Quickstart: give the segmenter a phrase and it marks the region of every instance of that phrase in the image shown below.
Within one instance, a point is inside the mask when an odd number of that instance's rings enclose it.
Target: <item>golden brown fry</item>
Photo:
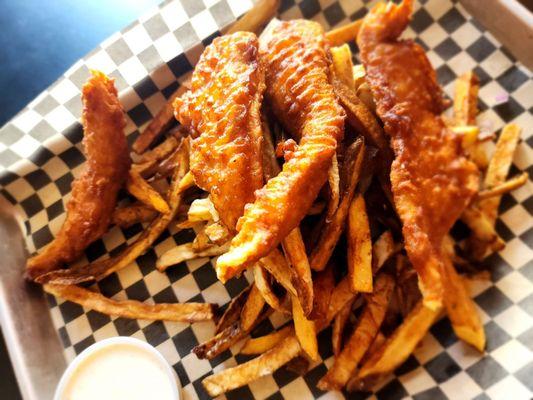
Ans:
[[[336,356],[341,352],[344,331],[352,310],[353,300],[351,300],[344,306],[334,318],[333,322],[332,331],[332,347],[334,355]]]
[[[355,90],[355,82],[353,74],[352,54],[349,46],[346,43],[341,46],[337,47],[331,47],[330,51],[332,58],[332,63],[335,73],[336,77],[345,85],[352,90]]]
[[[359,31],[362,21],[363,20],[357,20],[350,23],[329,31],[326,34],[330,46],[339,46],[345,43],[350,42],[355,40]]]
[[[273,290],[270,279],[269,273],[263,268],[259,264],[255,264],[253,268],[254,276],[254,281],[255,285],[261,294],[265,302],[271,307],[275,310],[284,313],[290,313],[288,309],[284,306],[282,300],[277,297]]]
[[[126,179],[130,161],[124,130],[126,123],[123,110],[117,96],[113,81],[100,72],[93,71],[92,76],[83,87],[82,99],[84,107],[82,119],[84,133],[83,144],[87,160],[79,177],[73,182],[71,196],[67,206],[67,213],[65,221],[53,241],[38,254],[28,260],[25,274],[28,279],[34,279],[40,275],[57,269],[79,258],[90,243],[101,237],[107,230],[116,204],[117,194]]]
[[[363,195],[359,194],[352,200],[348,213],[347,234],[347,247],[348,275],[350,279],[351,287],[354,292],[372,292],[373,288],[372,273],[372,245],[368,217],[366,211],[365,201]]]
[[[239,354],[249,355],[262,354],[269,350],[279,343],[282,340],[291,335],[294,335],[294,329],[292,325],[288,325],[281,329],[272,333],[260,337],[254,338],[249,338],[245,343],[241,349]]]
[[[221,223],[217,222],[210,224],[205,227],[205,232],[211,242],[215,244],[220,245],[229,241],[231,237],[229,232],[227,228]]]
[[[294,275],[294,271],[290,268],[284,256],[279,250],[275,249],[267,256],[260,259],[258,263],[270,273],[274,278],[278,282],[292,295],[296,296],[297,292],[293,284],[296,279]]]
[[[156,162],[162,160],[168,156],[174,151],[176,150],[180,142],[174,135],[170,135],[161,143],[154,148],[145,152],[141,154],[138,161],[131,168],[136,167],[145,163],[152,162]]]
[[[189,208],[188,213],[188,220],[193,222],[206,221],[218,221],[219,219],[218,213],[215,209],[214,206],[209,197],[205,197],[207,198],[196,199],[192,202]]]
[[[131,194],[144,204],[162,213],[168,213],[170,209],[167,203],[159,193],[147,182],[141,176],[134,168],[130,169],[128,179],[126,183],[126,188],[130,194]]]
[[[326,215],[325,217],[327,221],[332,218],[334,214],[338,207],[340,199],[340,181],[338,160],[335,154],[332,159],[332,163],[328,171],[328,175],[329,197],[328,201]]]
[[[269,375],[295,357],[300,353],[301,349],[299,342],[293,335],[287,337],[265,353],[258,357],[245,363],[232,368],[227,369],[205,378],[202,383],[208,394],[213,397],[218,396],[228,391],[245,385],[263,376]]]
[[[470,297],[462,281],[456,271],[449,258],[445,256],[441,272],[445,288],[444,303],[455,333],[458,337],[482,352],[484,349],[486,340],[483,326],[474,303]]]
[[[528,172],[524,172],[498,185],[493,187],[493,188],[480,191],[477,196],[477,200],[480,201],[488,199],[493,197],[500,196],[504,194],[512,191],[524,185],[528,181],[529,177]]]
[[[471,229],[471,235],[466,242],[466,247],[471,257],[476,260],[482,260],[486,256],[488,248],[489,250],[496,251],[502,250],[506,243],[499,236],[495,229],[494,225],[487,215],[485,215],[474,203],[462,212],[461,220]]]
[[[310,258],[310,265],[313,270],[319,271],[324,269],[342,233],[350,205],[353,198],[360,174],[362,168],[365,151],[365,146],[362,139],[358,139],[346,152],[347,162],[351,164],[348,168],[348,180],[346,189],[344,191],[342,199],[333,217],[330,221],[326,221],[318,241],[311,253]]]
[[[281,0],[258,0],[255,4],[243,17],[235,22],[228,30],[225,34],[229,34],[240,31],[249,31],[258,34],[262,29],[276,14]]]
[[[239,320],[242,309],[245,303],[249,292],[250,286],[242,291],[235,297],[231,300],[223,314],[217,322],[215,329],[215,334],[217,334],[224,330]]]
[[[384,231],[376,241],[373,246],[372,251],[372,259],[373,263],[372,268],[375,274],[384,264],[389,258],[401,249],[401,246],[397,245],[394,241],[391,231]]]
[[[369,356],[369,358],[360,369],[358,376],[361,379],[371,375],[385,374],[391,372],[405,361],[413,351],[416,346],[425,335],[442,310],[442,307],[431,309],[424,306],[421,300],[404,320],[402,324],[396,329],[392,335],[379,350]]]
[[[328,326],[333,319],[347,303],[353,300],[356,296],[356,294],[352,292],[350,282],[350,280],[346,277],[339,282],[332,292],[331,295],[326,319],[320,321],[319,328],[321,330],[324,326]]]
[[[355,370],[358,364],[372,343],[379,330],[384,319],[385,315],[393,290],[395,282],[389,275],[383,274],[376,281],[375,291],[370,295],[366,295],[367,303],[359,319],[357,326],[340,354],[335,358],[335,362],[328,372],[319,382],[317,386],[322,390],[339,390],[344,387]]]
[[[302,348],[309,357],[315,361],[319,359],[317,337],[316,338],[317,332],[315,325],[315,321],[307,319],[297,297],[293,296],[291,298],[292,306],[292,310],[295,332],[297,338]]]
[[[514,154],[517,147],[520,136],[521,130],[519,126],[515,124],[508,124],[503,129],[497,142],[493,156],[489,163],[484,181],[484,188],[490,189],[504,183],[511,167]],[[496,220],[501,197],[493,197],[479,202],[479,207],[483,213],[487,215],[489,219],[493,224]]]
[[[179,210],[182,192],[189,188],[188,181],[185,177],[188,170],[188,141],[183,141],[180,150],[180,161],[172,179],[169,189],[168,201],[170,208],[170,212],[165,214],[160,214],[141,234],[135,242],[130,245],[116,256],[89,264],[64,270],[52,271],[52,272],[40,277],[39,283],[75,284],[96,280],[100,280],[121,269],[126,267],[138,257],[146,251],[167,227],[171,220],[173,220]]]
[[[324,320],[327,318],[330,299],[335,286],[335,282],[332,265],[330,264],[322,271],[318,272],[313,280],[314,294],[313,309],[310,318],[316,321]]]
[[[195,322],[211,320],[214,318],[213,305],[206,303],[191,303],[171,304],[167,303],[151,304],[145,304],[137,301],[129,300],[116,301],[108,298],[99,293],[74,285],[65,285],[45,284],[43,287],[46,292],[53,295],[78,304],[85,308],[90,309],[112,316],[135,319],[176,321],[181,322]]]
[[[255,322],[258,318],[265,304],[265,301],[263,297],[256,284],[252,284],[252,286],[247,298],[246,302],[243,307],[241,314],[240,322],[242,327],[244,331],[249,331]]]
[[[204,251],[213,246],[213,244],[205,232],[205,226],[204,226],[199,230],[198,230],[194,239],[192,243],[192,250],[197,253],[203,251]]]
[[[299,228],[295,228],[285,238],[282,243],[284,251],[292,269],[294,272],[293,286],[295,287],[301,305],[305,315],[307,316],[311,313],[313,305],[313,284],[311,275],[311,271],[301,233]]]
[[[365,78],[366,73],[363,65],[362,64],[358,64],[353,66],[353,77],[355,85],[355,89],[357,90],[361,85],[366,83]]]
[[[157,211],[150,207],[148,207],[142,204],[132,204],[127,206],[117,207],[113,212],[112,219],[112,223],[122,228],[126,228],[134,224],[139,223],[149,222],[153,220],[157,215]]]
[[[186,243],[172,248],[160,256],[156,263],[156,267],[159,271],[163,272],[169,267],[180,263],[186,261],[204,257],[212,257],[222,255],[229,247],[229,243],[219,246],[214,245],[206,248],[200,251],[195,251],[193,243]]]

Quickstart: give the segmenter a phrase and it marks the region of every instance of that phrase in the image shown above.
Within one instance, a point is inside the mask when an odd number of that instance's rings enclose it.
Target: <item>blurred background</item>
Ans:
[[[107,37],[126,26],[151,8],[159,4],[162,0],[91,0],[87,1],[67,0],[0,0],[0,31],[0,126],[3,125],[43,90],[51,84],[77,60],[94,48]],[[21,399],[2,335],[0,333],[0,399],[15,400]]]

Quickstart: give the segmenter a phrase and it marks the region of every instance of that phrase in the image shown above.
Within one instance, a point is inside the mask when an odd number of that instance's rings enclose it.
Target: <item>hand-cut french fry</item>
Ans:
[[[330,46],[338,46],[348,42],[354,41],[356,38],[363,20],[357,20],[350,23],[329,31],[326,34]]]
[[[347,43],[337,47],[331,47],[330,51],[332,58],[333,67],[336,73],[336,75],[349,89],[355,90],[355,83],[353,73],[352,53]]]
[[[183,78],[182,83],[179,87],[170,97],[162,108],[154,118],[137,138],[133,144],[132,147],[136,153],[141,154],[150,146],[153,141],[167,130],[175,121],[173,103],[176,97],[180,97],[189,89],[192,72],[188,72]]]
[[[177,148],[179,144],[179,140],[173,135],[169,135],[164,141],[152,149],[145,152],[140,155],[139,160],[136,164],[140,164],[145,163],[151,161],[159,161],[165,158],[173,152]]]
[[[126,188],[130,194],[131,194],[144,204],[162,213],[168,213],[170,209],[167,203],[159,193],[147,182],[141,176],[135,169],[130,169],[128,179],[126,183]]]
[[[335,286],[335,280],[332,266],[330,263],[324,270],[317,273],[313,280],[314,294],[313,309],[311,314],[309,317],[316,321],[324,320],[327,318],[330,299]]]
[[[192,243],[187,243],[174,247],[163,254],[161,256],[156,263],[156,267],[160,272],[164,271],[169,267],[180,263],[186,261],[204,257],[212,257],[221,255],[229,249],[229,242],[221,246],[214,245],[201,251],[195,251]]]
[[[295,374],[298,376],[303,376],[308,372],[310,365],[310,361],[305,355],[301,355],[294,358],[288,362],[285,366],[285,370],[286,370]]]
[[[521,130],[519,126],[515,124],[508,124],[503,129],[497,142],[493,156],[489,163],[484,181],[484,188],[490,189],[504,183],[508,174],[520,136]],[[496,220],[501,197],[496,196],[479,202],[479,207],[483,213],[487,215],[493,224]]]
[[[361,379],[356,375],[351,377],[346,385],[346,390],[349,392],[365,392],[372,391],[372,389],[375,385],[375,381],[380,379],[382,377],[380,376],[374,378],[368,377],[365,379]],[[370,346],[361,360],[359,364],[365,364],[369,357],[369,355],[375,354],[384,344],[387,338],[380,332],[378,332]]]
[[[294,335],[290,335],[284,339],[271,349],[265,353],[256,358],[238,366],[221,371],[204,379],[202,383],[208,394],[213,397],[218,396],[228,391],[245,385],[261,377],[271,374],[299,354],[301,350],[300,344]]]
[[[488,216],[483,213],[477,206],[473,204],[466,208],[461,216],[461,220],[471,229],[471,235],[467,240],[465,245],[471,257],[476,260],[482,260],[487,254],[488,249],[495,251],[501,250],[505,245],[504,241],[500,238],[495,229],[494,225],[491,221]]]
[[[479,127],[475,125],[459,125],[455,126],[451,126],[451,130],[457,135],[461,136],[461,143],[463,148],[467,151],[474,145],[478,142]]]
[[[241,312],[241,316],[240,321],[242,328],[246,331],[250,330],[253,325],[258,318],[262,311],[265,304],[265,301],[261,293],[255,284],[252,284],[252,287],[249,293],[246,301]]]
[[[458,126],[471,125],[475,125],[478,111],[477,106],[477,100],[479,88],[479,79],[473,71],[469,71],[460,76],[456,81],[453,107],[454,125]],[[463,142],[466,151],[471,159],[480,169],[484,170],[487,166],[487,158],[485,152],[479,145],[476,134],[474,142],[469,138]]]
[[[274,292],[270,281],[270,277],[268,272],[257,263],[253,268],[255,288],[256,286],[263,298],[266,303],[275,310],[284,313],[288,313],[290,314],[289,310],[284,307],[283,303]]]
[[[191,303],[171,304],[167,303],[151,304],[145,304],[137,301],[129,300],[117,301],[108,298],[99,293],[74,285],[67,285],[45,284],[43,290],[53,295],[78,304],[83,307],[97,311],[108,315],[134,319],[159,320],[186,322],[192,322],[212,320],[214,315],[213,305],[206,303]]]
[[[338,160],[335,154],[332,159],[332,164],[328,172],[328,176],[329,196],[326,214],[326,221],[333,217],[334,214],[338,207],[340,198],[340,181]]]
[[[252,338],[248,339],[240,350],[240,354],[249,355],[262,354],[269,350],[279,343],[282,340],[291,335],[294,335],[294,329],[292,325],[288,325],[281,329],[272,333],[256,338]]]
[[[275,16],[279,7],[280,0],[260,0],[240,19],[237,21],[228,29],[227,34],[228,34],[240,31],[249,31],[258,34],[268,21]]]
[[[301,347],[310,358],[315,361],[319,359],[317,337],[316,338],[317,331],[315,325],[315,321],[307,319],[297,297],[292,296],[291,300],[292,304],[292,310],[295,332],[297,338],[301,346]]]
[[[301,305],[305,315],[307,316],[311,313],[313,306],[313,284],[311,275],[311,271],[305,248],[301,234],[300,229],[296,228],[291,231],[282,242],[283,248],[290,265],[294,272],[293,286],[295,287]]]
[[[355,89],[357,90],[358,89],[360,85],[364,84],[366,81],[365,77],[366,73],[364,66],[361,64],[356,64],[358,65],[354,65],[352,70],[353,74],[353,78],[355,85]]]
[[[333,319],[347,303],[351,301],[355,298],[357,294],[352,291],[349,279],[346,277],[339,282],[332,292],[331,295],[326,319],[320,321],[319,330],[321,330],[324,326],[328,326]]]
[[[219,217],[218,213],[215,209],[213,204],[208,196],[207,198],[197,199],[192,202],[188,212],[188,219],[191,221],[218,221]]]
[[[125,228],[129,227],[137,223],[149,222],[153,220],[157,215],[157,211],[153,209],[142,204],[133,204],[127,206],[117,207],[114,211],[112,217],[112,223],[120,227]]]
[[[366,211],[365,201],[362,195],[358,193],[352,201],[348,212],[347,235],[347,249],[348,275],[350,279],[351,287],[354,292],[372,292],[373,283],[372,280],[372,245],[368,217]]]
[[[476,348],[480,351],[484,350],[486,340],[483,325],[478,314],[474,303],[469,296],[467,291],[455,269],[448,257],[444,256],[441,271],[443,278],[445,292],[444,299],[444,303],[454,331],[458,337]]]
[[[332,331],[332,347],[334,355],[336,356],[341,352],[343,336],[346,324],[347,323],[352,310],[353,300],[347,303],[334,318],[333,322]]]
[[[330,222],[326,221],[318,241],[311,253],[310,260],[310,265],[313,270],[319,271],[325,268],[337,243],[344,228],[346,219],[351,202],[353,198],[360,175],[363,163],[365,151],[365,146],[363,140],[359,139],[346,151],[346,162],[351,163],[348,167],[348,181],[338,208]]]
[[[249,292],[250,286],[242,291],[235,297],[231,300],[223,314],[217,322],[215,329],[216,334],[224,330],[239,320],[242,309],[245,303]]]
[[[422,301],[420,301],[402,323],[380,349],[370,356],[366,363],[361,367],[358,376],[361,379],[371,375],[375,375],[384,374],[392,371],[403,363],[409,356],[420,341],[425,335],[442,310],[442,306],[432,309],[425,307]]]
[[[165,214],[160,214],[141,234],[135,242],[130,245],[116,256],[89,264],[64,270],[59,270],[40,276],[38,281],[39,283],[76,284],[96,280],[100,280],[121,269],[126,267],[138,257],[146,251],[167,227],[170,222],[177,214],[179,210],[181,202],[182,192],[189,188],[188,184],[190,181],[185,178],[189,168],[188,158],[189,148],[189,144],[188,140],[184,140],[180,147],[180,161],[172,179],[169,189],[168,200],[170,208],[170,212]]]
[[[483,190],[478,193],[477,198],[479,201],[488,199],[493,197],[500,196],[504,194],[512,191],[524,185],[528,181],[529,177],[527,172],[524,172],[490,189]]]
[[[297,292],[293,285],[294,280],[295,282],[294,272],[288,265],[286,260],[282,253],[277,248],[264,258],[260,259],[258,263],[270,273],[278,283],[286,289],[289,294],[296,296]]]
[[[205,232],[211,242],[215,244],[220,245],[230,240],[231,238],[230,234],[227,228],[221,223],[217,222],[210,224],[205,227]]]
[[[238,321],[222,330],[210,339],[194,347],[192,351],[199,359],[206,359],[210,360],[216,357],[247,336],[251,330],[255,328],[258,324],[270,316],[273,310],[269,309],[260,315],[251,328],[247,331],[243,329],[239,321]]]
[[[394,279],[388,275],[384,274],[376,280],[375,291],[371,294],[366,296],[367,303],[359,319],[357,326],[340,354],[336,357],[333,365],[326,375],[320,380],[317,386],[322,390],[339,390],[344,387],[355,370],[358,364],[372,343],[380,328],[384,318],[394,287]]]
[[[400,246],[397,245],[394,241],[392,235],[390,231],[384,231],[376,241],[373,246],[372,251],[372,263],[373,261],[372,269],[375,274],[391,256],[400,250]]]
[[[204,251],[213,246],[213,244],[205,232],[205,226],[203,226],[198,232],[197,230],[196,236],[193,241],[192,244],[192,249],[193,251],[198,253],[199,252]]]

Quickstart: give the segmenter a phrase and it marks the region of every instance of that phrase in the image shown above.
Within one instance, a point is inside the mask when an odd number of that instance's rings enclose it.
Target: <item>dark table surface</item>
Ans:
[[[1,28],[0,41],[0,127],[42,91],[51,84],[78,59],[98,45],[102,41],[116,31],[120,30],[152,7],[157,5],[161,0],[93,0],[87,1],[65,0],[0,0],[0,24]],[[12,400],[21,399],[2,335],[0,334],[0,399]]]

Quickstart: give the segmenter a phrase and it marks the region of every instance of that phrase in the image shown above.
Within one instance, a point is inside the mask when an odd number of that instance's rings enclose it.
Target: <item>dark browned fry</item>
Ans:
[[[232,299],[223,314],[218,321],[216,325],[215,332],[217,334],[230,326],[239,320],[240,315],[243,307],[246,301],[250,288],[250,286],[242,291],[237,296]]]

